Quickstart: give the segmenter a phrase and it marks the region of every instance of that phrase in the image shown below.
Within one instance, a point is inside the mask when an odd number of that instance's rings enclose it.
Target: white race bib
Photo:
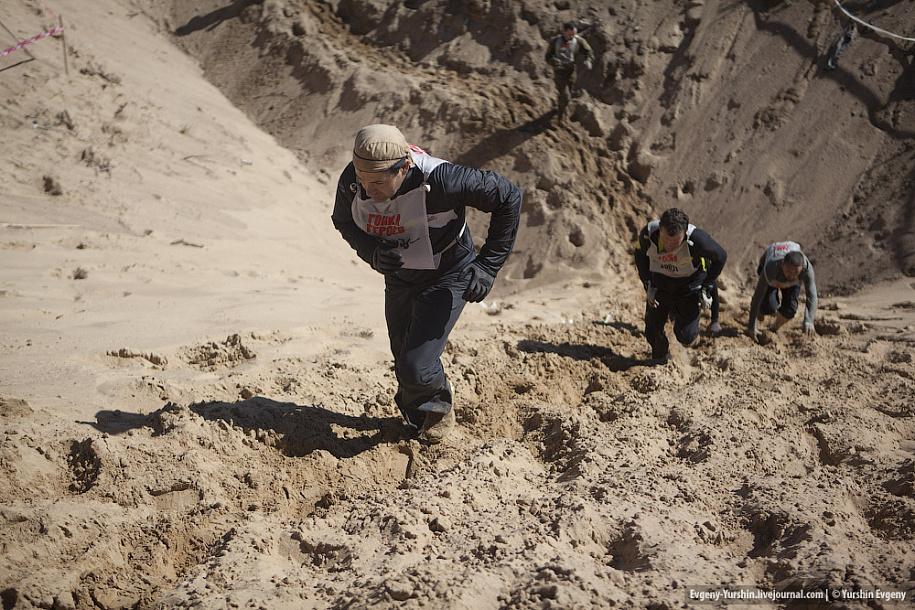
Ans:
[[[683,278],[693,275],[698,269],[694,263],[689,248],[689,238],[695,227],[690,224],[687,229],[685,238],[676,250],[669,252],[661,252],[658,246],[651,243],[646,254],[649,260],[649,268],[651,272],[671,277]],[[649,226],[649,234],[659,227],[659,221],[653,221]]]
[[[360,229],[394,246],[394,250],[400,253],[404,260],[404,269],[437,269],[441,255],[434,255],[429,234],[429,224],[426,207],[426,195],[430,187],[425,184],[394,199],[379,203],[371,199],[362,199],[358,191],[352,203],[352,215],[355,222]]]

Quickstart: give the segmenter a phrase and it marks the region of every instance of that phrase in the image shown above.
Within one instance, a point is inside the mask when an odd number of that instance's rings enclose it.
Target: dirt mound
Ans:
[[[207,77],[268,131],[333,180],[348,159],[351,135],[365,123],[382,121],[400,125],[412,141],[456,162],[501,171],[524,188],[526,219],[502,289],[542,284],[570,274],[628,276],[627,250],[632,236],[647,216],[676,204],[720,240],[732,256],[726,273],[739,280],[754,277],[755,260],[768,242],[789,238],[802,244],[820,270],[822,291],[846,295],[865,283],[915,273],[915,222],[912,218],[915,114],[910,44],[863,27],[834,70],[827,70],[826,59],[850,20],[829,1],[799,5],[777,2],[734,7],[718,1],[691,2],[685,9],[660,0],[616,5],[584,1],[568,2],[377,3],[372,0],[293,3],[267,0],[214,9],[208,2],[175,2],[161,17],[161,26],[202,63]],[[575,21],[598,55],[593,71],[581,71],[570,123],[557,131],[550,128],[555,88],[541,56],[563,21]],[[903,35],[915,21],[915,8],[895,2],[891,8],[859,11],[860,18]]]
[[[774,349],[753,345],[735,331],[737,309],[725,308],[723,336],[675,352],[674,364],[647,367],[637,312],[621,299],[615,323],[586,318],[581,324],[534,323],[500,328],[498,342],[456,338],[449,351],[459,401],[456,437],[434,448],[410,440],[392,405],[393,379],[325,356],[310,362],[273,361],[231,374],[239,387],[258,387],[263,394],[241,401],[226,383],[216,400],[167,405],[151,413],[101,412],[95,415],[100,436],[39,435],[50,423],[48,415],[5,409],[5,443],[3,496],[21,497],[15,483],[28,471],[32,501],[7,503],[3,510],[9,539],[34,540],[23,552],[39,554],[52,567],[56,556],[81,553],[78,567],[20,571],[29,564],[18,550],[6,550],[10,607],[40,606],[46,600],[72,607],[183,607],[255,602],[272,607],[394,607],[409,599],[444,606],[528,608],[626,605],[634,596],[647,604],[680,604],[692,583],[758,583],[788,591],[910,586],[903,569],[915,526],[911,447],[915,412],[911,337],[900,342],[861,325],[846,328],[842,339],[805,340],[800,331],[788,331]],[[184,384],[184,396],[213,394],[212,380]],[[287,383],[290,363],[305,383]]]

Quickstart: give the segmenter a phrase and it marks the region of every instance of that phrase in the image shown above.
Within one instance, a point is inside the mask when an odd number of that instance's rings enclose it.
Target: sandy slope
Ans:
[[[59,39],[29,45],[33,61],[11,55],[0,60],[0,121],[7,153],[0,161],[0,223],[0,317],[0,600],[5,608],[476,608],[691,607],[690,590],[746,586],[768,589],[915,592],[915,401],[913,279],[900,275],[908,228],[885,229],[910,213],[911,148],[905,141],[908,98],[892,87],[898,66],[910,76],[911,58],[871,38],[859,46],[889,103],[866,109],[879,119],[893,104],[896,135],[855,124],[866,152],[854,169],[840,166],[804,186],[791,180],[767,189],[754,166],[788,166],[782,147],[811,163],[825,148],[805,147],[798,126],[818,115],[809,108],[775,133],[749,132],[733,140],[755,162],[727,174],[728,193],[784,197],[771,205],[789,212],[818,185],[869,205],[830,235],[856,234],[867,213],[885,218],[860,239],[884,230],[893,248],[873,250],[869,270],[892,281],[843,298],[826,294],[815,340],[807,341],[792,327],[764,347],[743,336],[748,296],[744,276],[757,247],[694,194],[679,195],[736,254],[723,285],[723,335],[675,352],[672,366],[649,368],[640,319],[643,300],[626,253],[633,229],[665,202],[678,171],[701,185],[706,167],[682,140],[710,123],[709,92],[683,97],[690,83],[728,83],[719,57],[698,50],[712,16],[737,23],[731,45],[751,45],[751,31],[785,38],[792,16],[780,5],[764,11],[709,2],[691,29],[690,65],[707,67],[708,78],[673,78],[657,66],[587,96],[617,96],[625,117],[593,101],[566,130],[547,130],[540,121],[550,84],[518,55],[525,77],[480,72],[494,57],[457,27],[444,50],[421,44],[360,56],[374,38],[383,42],[433,14],[450,24],[444,4],[419,1],[416,12],[384,15],[385,3],[164,3],[102,0],[52,3],[67,25],[69,75],[63,72]],[[451,340],[445,363],[457,386],[459,427],[448,442],[430,448],[407,438],[392,402],[394,386],[381,317],[381,279],[354,258],[329,224],[333,184],[355,127],[376,115],[407,117],[388,97],[358,97],[386,81],[364,63],[407,67],[406,52],[425,53],[402,76],[436,115],[435,121],[404,125],[412,136],[467,162],[476,158],[526,184],[524,233],[499,293],[484,306],[469,307]],[[603,48],[603,68],[624,75],[640,44],[654,44],[650,59],[676,54],[683,30],[665,28],[668,3],[643,3],[620,8],[604,29],[639,17],[654,37],[612,36],[632,52]],[[249,58],[227,53],[237,64],[207,67],[207,76],[236,84],[225,92],[250,114],[238,111],[164,32],[201,55],[231,50],[231,35],[263,27]],[[270,66],[297,67],[270,29],[287,25],[327,52],[293,85]],[[470,24],[503,21],[528,34],[550,29],[544,7],[530,4],[521,22],[494,13],[503,3],[468,3]],[[0,21],[21,40],[48,27],[51,19],[26,1],[0,4]],[[656,163],[637,153],[659,137],[666,120],[680,143],[666,154],[695,162]],[[816,261],[825,285],[859,280],[858,266]],[[458,108],[448,83],[471,90],[488,82],[508,95],[471,98]],[[256,110],[257,96],[297,95],[304,83],[322,94]],[[745,89],[734,86],[733,125],[752,125]],[[523,130],[494,128],[473,114],[489,108],[495,116],[515,115]],[[786,221],[815,236],[824,226],[795,219],[770,223],[763,214],[760,241]],[[763,55],[788,72],[770,94],[805,81],[791,63]],[[814,30],[828,22],[822,4],[803,8]],[[349,90],[320,62],[350,67]],[[653,78],[680,92],[658,106]],[[831,607],[896,607],[871,600],[831,603]],[[820,54],[831,38],[826,29],[811,35]],[[821,134],[825,140],[851,142],[847,132]],[[340,122],[320,125],[336,106]],[[758,144],[777,135],[784,146]],[[646,185],[632,177],[649,168]]]
[[[450,160],[501,170],[516,179],[526,192],[527,225],[503,278],[503,289],[548,283],[569,274],[627,275],[629,239],[650,212],[677,203],[701,226],[712,228],[732,257],[728,272],[740,282],[752,277],[759,251],[770,242],[789,236],[809,250],[822,275],[821,289],[845,295],[861,284],[915,274],[915,174],[915,94],[910,43],[863,30],[830,72],[825,59],[848,21],[829,0],[811,3],[644,0],[637,2],[472,2],[462,9],[452,2],[380,3],[368,0],[293,3],[277,0],[223,5],[213,0],[144,4],[180,46],[200,58],[208,79],[282,143],[325,168],[345,164],[349,143],[339,137],[379,117],[402,126],[411,140]],[[579,20],[598,57],[593,71],[580,74],[580,89],[569,129],[548,130],[554,86],[542,59],[545,43],[565,20]],[[886,1],[879,6],[849,7],[876,25],[904,33],[915,21],[912,3]]]

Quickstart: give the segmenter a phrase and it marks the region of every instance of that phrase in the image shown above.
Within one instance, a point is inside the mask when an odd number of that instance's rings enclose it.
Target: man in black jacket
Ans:
[[[666,320],[672,316],[675,336],[682,345],[690,345],[698,335],[702,304],[711,305],[714,285],[726,262],[727,255],[724,249],[704,231],[689,224],[688,216],[679,208],[670,208],[663,213],[660,219],[649,223],[640,232],[635,250],[635,262],[647,296],[645,316],[645,335],[652,349],[652,358],[657,364],[670,361],[669,344],[665,331]]]
[[[480,302],[488,295],[496,276],[512,250],[519,226],[522,196],[521,189],[497,173],[456,165],[432,157],[419,148],[408,144],[398,127],[378,124],[362,128],[355,138],[353,160],[339,176],[332,222],[360,258],[385,277],[385,315],[398,385],[395,400],[407,423],[429,442],[440,442],[454,425],[453,386],[446,376],[440,359],[449,336],[467,302]],[[467,206],[492,214],[485,242],[477,255],[466,219]]]

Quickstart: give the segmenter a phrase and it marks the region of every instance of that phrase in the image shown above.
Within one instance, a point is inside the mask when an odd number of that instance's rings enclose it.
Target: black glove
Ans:
[[[404,263],[402,255],[387,244],[379,244],[373,252],[372,261],[372,268],[382,274],[387,275],[395,273],[402,267]]]
[[[461,275],[461,279],[468,279],[468,284],[463,294],[464,301],[475,303],[482,301],[488,294],[494,283],[495,277],[477,263],[473,262],[466,267]]]

